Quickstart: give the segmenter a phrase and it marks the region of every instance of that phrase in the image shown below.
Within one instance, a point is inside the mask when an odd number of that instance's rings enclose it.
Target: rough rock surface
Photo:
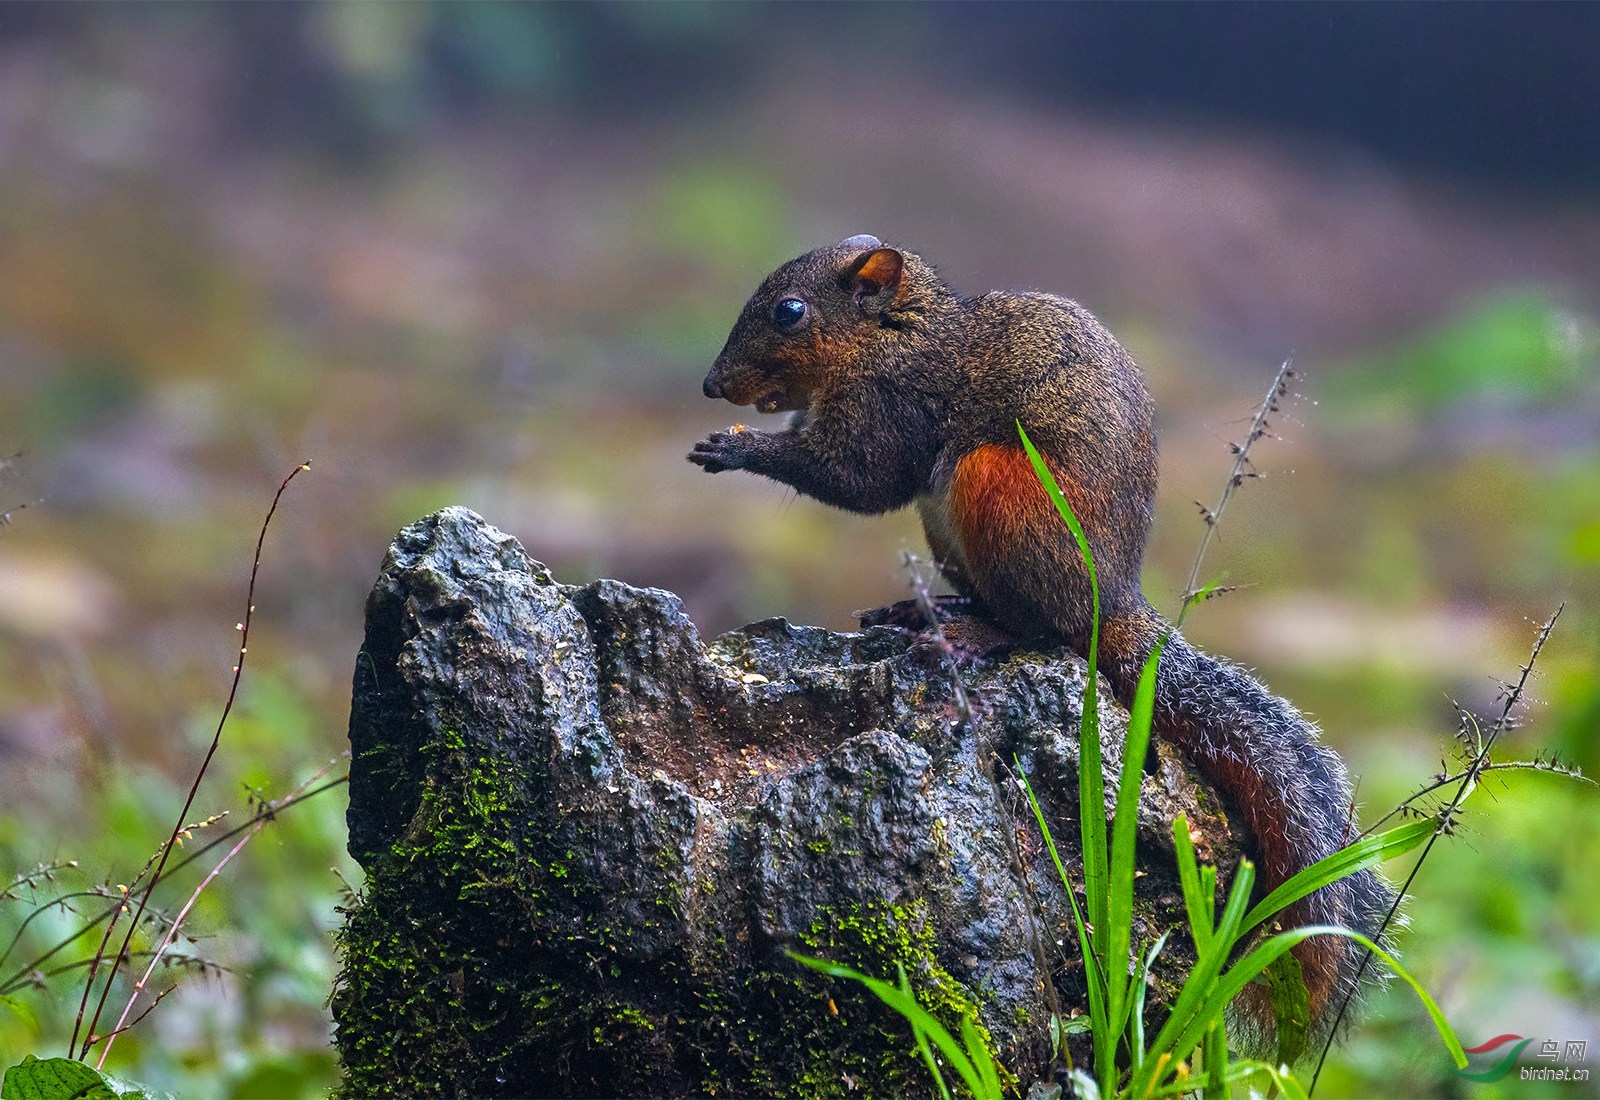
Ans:
[[[906,631],[881,625],[846,635],[769,619],[703,644],[675,595],[609,581],[561,585],[512,538],[454,507],[407,526],[394,541],[367,606],[366,636],[354,673],[349,848],[369,877],[340,934],[344,966],[333,1000],[347,1095],[928,1095],[905,1023],[857,986],[798,967],[786,948],[892,978],[901,964],[920,998],[953,1028],[964,1014],[986,1026],[1006,1067],[1026,1085],[1049,1071],[1047,979],[1065,1013],[1082,1004],[1082,972],[1066,897],[1010,769],[1015,758],[1041,797],[1064,863],[1076,869],[1076,763],[1082,663],[1064,651],[1022,652],[970,663],[961,673],[977,705],[977,730],[957,719],[950,674],[937,650]],[[1170,843],[1170,820],[1185,811],[1204,838],[1228,837],[1214,800],[1163,745],[1143,786],[1137,919],[1150,936],[1183,924]],[[1107,770],[1120,765],[1121,711],[1102,702]],[[1183,936],[1174,937],[1157,968],[1154,1002],[1185,962]]]

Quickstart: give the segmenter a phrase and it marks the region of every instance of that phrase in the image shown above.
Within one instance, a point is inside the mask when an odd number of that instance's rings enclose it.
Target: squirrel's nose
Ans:
[[[713,374],[708,374],[703,383],[703,393],[708,398],[715,399],[719,399],[723,397],[723,391],[721,385],[715,378]]]

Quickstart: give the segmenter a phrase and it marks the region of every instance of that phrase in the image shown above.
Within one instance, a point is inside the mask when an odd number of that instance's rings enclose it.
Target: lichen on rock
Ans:
[[[367,605],[366,636],[354,673],[349,847],[368,879],[339,936],[344,966],[332,1000],[347,1095],[816,1096],[928,1094],[929,1084],[904,1022],[862,990],[797,966],[785,951],[818,956],[893,980],[902,966],[923,1003],[954,1029],[963,1015],[985,1028],[1004,1066],[1025,1084],[1049,1072],[1047,982],[1064,1012],[1082,1006],[1082,970],[1067,901],[1012,774],[1019,765],[1041,797],[1063,860],[1076,866],[1076,739],[1084,666],[1066,650],[1022,651],[970,662],[961,673],[976,704],[976,729],[957,719],[950,671],[936,649],[892,626],[841,634],[772,618],[703,644],[675,595],[607,580],[564,586],[507,535],[454,507],[409,525],[395,539]],[[1212,798],[1163,746],[1142,795],[1136,920],[1151,934],[1184,925],[1170,844],[1170,819],[1181,810],[1210,838],[1228,837]],[[1186,964],[1180,935],[1157,964],[1153,1002]],[[1107,768],[1120,763],[1120,709],[1101,702]]]

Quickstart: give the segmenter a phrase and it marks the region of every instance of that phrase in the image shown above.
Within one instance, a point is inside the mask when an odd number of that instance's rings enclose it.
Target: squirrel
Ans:
[[[1262,893],[1356,839],[1350,781],[1339,755],[1319,742],[1316,726],[1240,667],[1195,650],[1142,596],[1140,573],[1158,481],[1153,405],[1136,364],[1105,327],[1081,304],[1052,294],[1003,292],[960,298],[920,256],[865,234],[802,255],[772,272],[749,299],[704,381],[703,394],[767,412],[793,411],[788,429],[773,433],[738,426],[707,436],[686,457],[710,473],[740,469],[767,476],[821,502],[858,513],[881,514],[915,503],[936,563],[976,616],[1017,641],[1049,638],[1087,656],[1093,605],[1088,571],[1078,546],[1039,482],[1017,436],[1019,421],[1040,451],[1084,529],[1097,568],[1101,603],[1098,667],[1122,705],[1130,705],[1146,659],[1163,635],[1167,638],[1157,671],[1154,728],[1229,799],[1252,835]],[[1376,939],[1395,897],[1381,876],[1369,868],[1324,887],[1279,915],[1283,926],[1335,923]],[[1363,951],[1344,937],[1318,935],[1294,948],[1308,990],[1313,1040],[1326,1039],[1347,996],[1356,993]],[[1253,983],[1234,1005],[1236,1035],[1250,1049],[1270,1049],[1275,1019],[1265,987]]]

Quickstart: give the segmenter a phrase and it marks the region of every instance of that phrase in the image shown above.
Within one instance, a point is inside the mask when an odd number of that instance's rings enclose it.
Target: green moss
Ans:
[[[980,1020],[978,999],[936,961],[936,937],[921,899],[904,904],[865,905],[847,912],[822,907],[809,931],[800,937],[805,952],[893,981],[903,967],[919,1002],[954,1034],[960,1034],[962,1019],[969,1020],[992,1048],[993,1039]],[[856,1013],[869,1020],[883,1051],[861,1069],[881,1081],[886,1092],[929,1093],[933,1087],[920,1056],[915,1053],[909,1028],[902,1018],[882,1006],[873,995],[850,984],[833,984],[834,997],[847,997]]]
[[[494,1067],[480,1064],[489,1037],[504,1037],[509,1052],[526,1021],[553,1000],[552,991],[537,984],[525,968],[485,964],[485,946],[526,940],[529,927],[564,928],[564,924],[526,920],[530,905],[553,910],[570,907],[574,899],[563,865],[542,850],[537,838],[521,835],[529,776],[515,774],[501,761],[471,760],[460,737],[448,732],[422,750],[431,767],[417,811],[385,856],[369,867],[366,891],[338,937],[344,965],[333,999],[346,1075],[341,1094],[354,1096],[390,1092],[437,1092],[445,1081],[462,1091],[484,1091],[473,1082],[494,1081]]]
[[[427,750],[434,766],[415,815],[386,855],[370,868],[365,893],[338,936],[344,966],[333,999],[346,1075],[341,1093],[366,1096],[377,1092],[437,1092],[442,1081],[462,1082],[483,1033],[511,1027],[522,999],[512,974],[484,975],[476,958],[476,947],[520,908],[506,904],[520,896],[543,894],[550,875],[515,839],[511,827],[519,789],[501,766],[468,761],[461,739],[452,732]],[[456,922],[441,922],[427,916],[443,910],[462,914]]]
[[[684,902],[680,857],[670,845],[639,853],[663,894],[626,904],[602,889],[591,853],[613,851],[593,835],[582,807],[549,808],[545,778],[515,771],[499,760],[474,757],[454,734],[424,748],[428,776],[416,812],[387,851],[368,868],[368,885],[338,936],[344,967],[332,1000],[346,1073],[339,1097],[402,1094],[676,1095],[810,1097],[929,1094],[932,1087],[903,1020],[854,983],[831,982],[777,955],[771,945],[663,941]],[[882,976],[903,965],[924,1005],[954,1030],[979,1016],[976,998],[939,965],[925,905],[914,903],[819,910],[798,948]],[[699,904],[742,905],[741,899],[699,895]]]

